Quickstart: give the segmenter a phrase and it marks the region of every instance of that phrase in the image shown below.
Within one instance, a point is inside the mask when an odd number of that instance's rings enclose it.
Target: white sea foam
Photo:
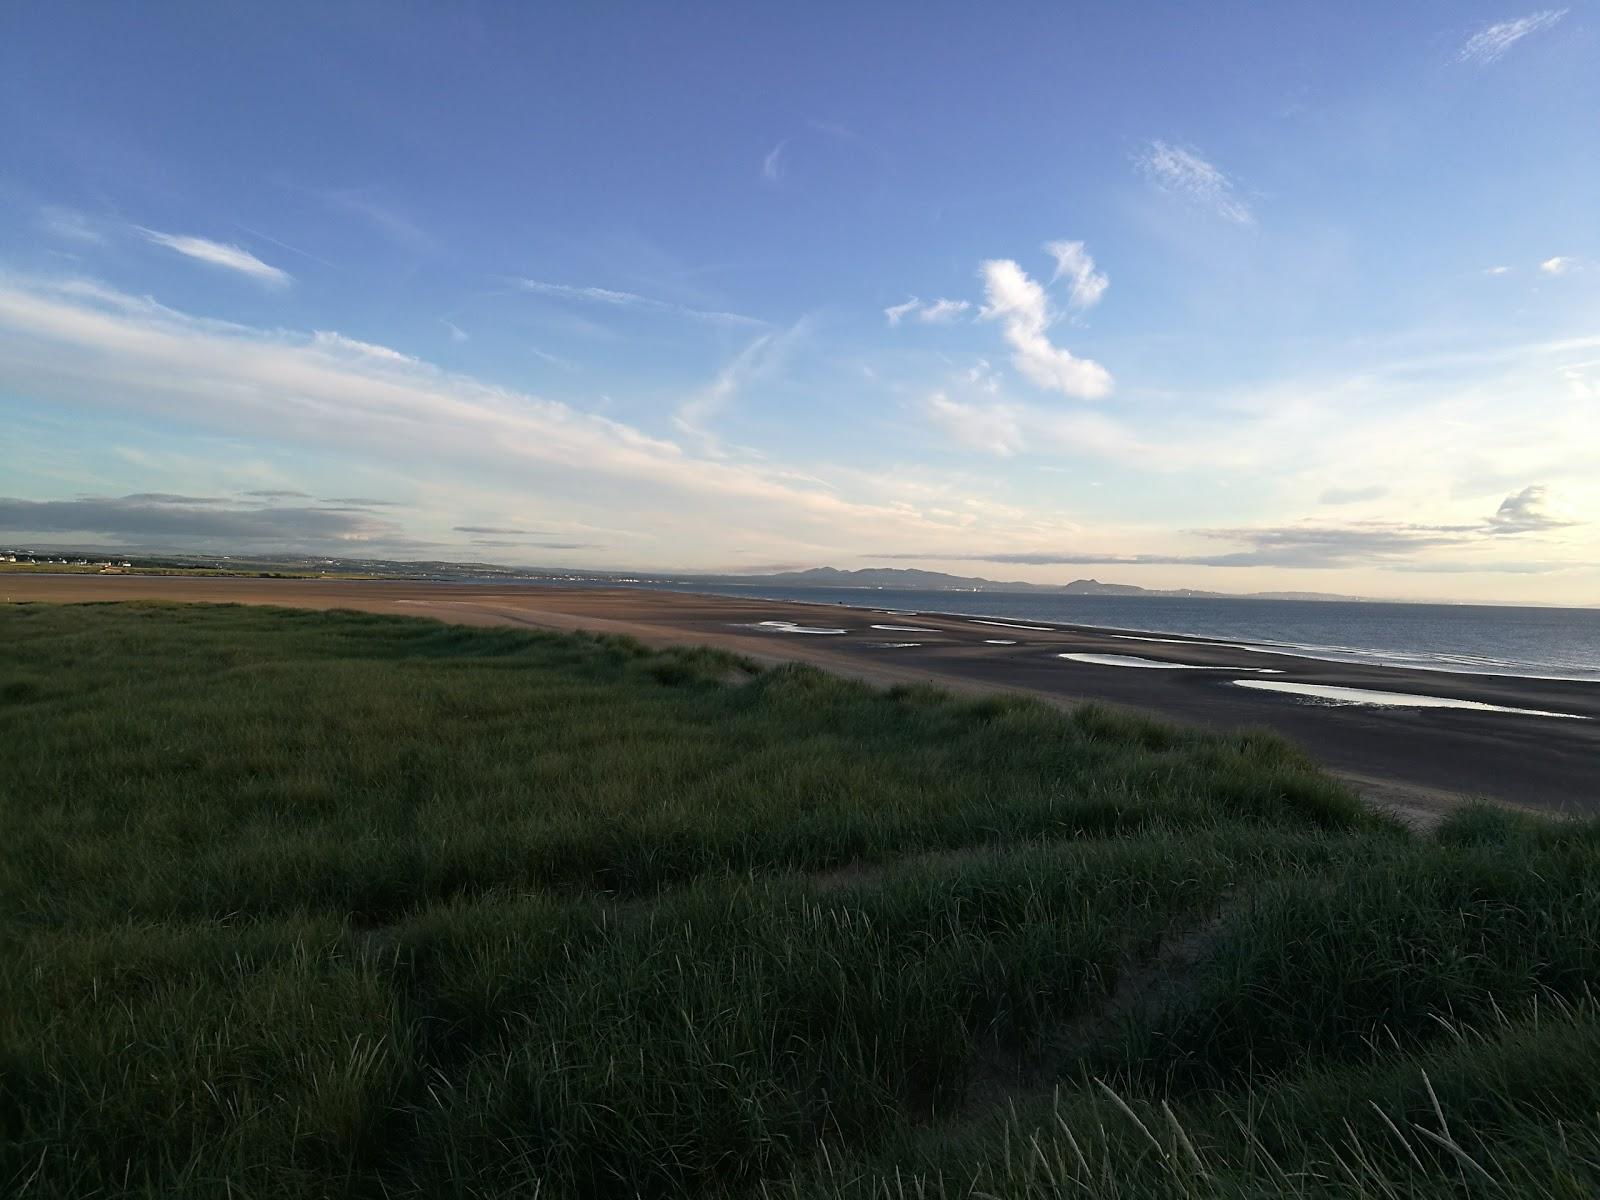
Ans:
[[[995,620],[976,620],[969,622],[975,624],[1033,631],[1050,632],[1057,632],[1053,627],[1024,624]]]
[[[879,624],[875,624],[870,627],[875,630],[897,632],[935,633],[940,632],[934,628]]]
[[[986,639],[984,644],[993,645],[1015,645],[1018,643],[1014,640],[1006,639]]]

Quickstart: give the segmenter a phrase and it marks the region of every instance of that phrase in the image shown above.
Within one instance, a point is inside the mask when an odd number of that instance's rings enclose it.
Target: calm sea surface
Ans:
[[[793,588],[735,585],[651,585],[665,589],[738,596],[1077,624],[1162,634],[1174,633],[1263,646],[1322,659],[1428,669],[1600,681],[1600,609],[1576,609],[1326,601],[1289,601],[1219,598],[1077,596],[1022,593],[865,589]]]

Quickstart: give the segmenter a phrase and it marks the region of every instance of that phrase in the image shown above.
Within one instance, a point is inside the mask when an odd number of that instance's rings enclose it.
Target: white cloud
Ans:
[[[1252,210],[1235,194],[1234,185],[1225,173],[1193,151],[1154,139],[1136,159],[1143,173],[1163,188],[1204,206],[1226,219],[1240,225],[1254,225],[1255,219]]]
[[[1389,488],[1383,484],[1357,487],[1343,487],[1335,486],[1324,489],[1318,497],[1318,502],[1325,505],[1341,505],[1359,503],[1381,498],[1388,494]]]
[[[890,326],[897,326],[905,316],[918,310],[921,306],[921,302],[917,297],[913,297],[902,304],[890,306],[883,310]]]
[[[436,496],[413,496],[420,538],[468,518],[461,496],[476,496],[470,518],[489,524],[526,522],[524,515],[630,529],[629,566],[723,568],[757,545],[764,556],[815,564],[868,548],[1029,551],[1065,546],[1051,501],[1003,491],[1016,473],[966,465],[815,467],[774,446],[772,459],[715,457],[698,444],[428,365],[374,356],[313,336],[198,319],[88,281],[41,282],[0,275],[0,370],[14,393],[96,428],[104,420],[152,425],[293,457],[305,451],[374,476],[349,490],[435,484]],[[1482,347],[1285,378],[1251,392],[1189,393],[1152,421],[1136,412],[1124,422],[1083,406],[1012,401],[982,391],[992,376],[968,354],[950,367],[950,386],[913,406],[917,423],[983,455],[1011,456],[1097,477],[1099,460],[1123,468],[1106,486],[1140,490],[1141,503],[1168,504],[1166,525],[1095,518],[1078,550],[1187,554],[1178,527],[1195,521],[1184,499],[1224,478],[1251,482],[1247,508],[1205,517],[1221,525],[1276,522],[1288,503],[1324,488],[1390,488],[1383,509],[1407,519],[1480,531],[1460,547],[1412,547],[1408,568],[1450,559],[1461,570],[1498,570],[1486,556],[1524,547],[1587,575],[1526,597],[1590,601],[1600,504],[1589,447],[1600,444],[1600,409],[1582,395],[1596,368],[1600,337],[1532,345]],[[1531,479],[1559,488],[1590,524],[1567,529],[1549,496],[1503,505]],[[1452,496],[1451,485],[1479,457],[1497,479],[1492,491]],[[168,474],[159,487],[206,496],[205,485]],[[1205,586],[1188,575],[1168,573],[1156,585]],[[988,505],[971,528],[948,515]],[[840,434],[865,439],[874,417]],[[449,514],[432,531],[421,526],[433,511]],[[1351,579],[1339,588],[1358,591],[1374,582]],[[989,500],[1016,500],[1008,515]]]
[[[999,393],[999,381],[992,369],[991,365],[987,359],[979,358],[973,366],[962,376],[963,382],[977,387],[988,394],[995,395]]]
[[[102,243],[106,240],[104,234],[92,224],[83,214],[73,210],[57,207],[45,207],[40,211],[39,225],[46,232],[58,238],[83,243]]]
[[[1539,263],[1539,269],[1546,274],[1558,276],[1566,273],[1574,268],[1576,262],[1569,256],[1554,256]]]
[[[387,347],[350,338],[333,331],[316,331],[313,336],[313,344],[328,351],[360,355],[373,359],[395,363],[418,364],[418,359]]]
[[[913,297],[904,303],[887,307],[883,311],[891,327],[899,325],[903,319],[914,315],[919,322],[930,324],[948,324],[971,308],[970,302],[941,298],[933,302],[924,304],[919,298]]]
[[[1547,485],[1537,484],[1528,486],[1506,497],[1489,521],[1494,532],[1508,534],[1548,531],[1578,524],[1555,497]]]
[[[1502,265],[1486,268],[1484,273],[1493,276],[1498,276],[1506,274],[1510,272],[1511,268],[1507,266]]]
[[[1055,258],[1057,266],[1051,282],[1067,279],[1070,288],[1068,302],[1071,307],[1078,309],[1088,309],[1098,302],[1109,285],[1109,280],[1105,274],[1097,271],[1092,257],[1087,252],[1083,241],[1063,241],[1049,242],[1044,248]]]
[[[616,507],[619,487],[628,489],[625,507],[646,512],[636,520],[657,530],[693,525],[699,533],[679,532],[687,550],[703,555],[710,527],[720,521],[716,537],[752,523],[780,541],[779,530],[803,531],[823,545],[840,526],[898,537],[937,527],[923,512],[904,505],[845,498],[796,471],[716,460],[620,422],[416,362],[397,361],[349,350],[348,341],[225,326],[154,307],[81,298],[0,276],[0,369],[16,391],[35,398],[183,423],[189,428],[362,455],[366,460],[453,468],[475,483],[501,478],[523,498],[535,495]]]
[[[188,257],[249,276],[272,286],[284,287],[293,281],[288,273],[266,263],[238,246],[216,242],[197,237],[168,234],[141,228],[140,232],[150,241],[168,248]]]
[[[1488,25],[1470,37],[1462,47],[1458,55],[1458,61],[1484,65],[1495,62],[1525,37],[1553,26],[1567,14],[1568,9],[1539,11],[1520,18]]]
[[[761,169],[761,177],[768,182],[777,182],[782,176],[784,172],[783,156],[788,142],[786,138],[773,147],[763,158]]]
[[[931,304],[924,306],[918,314],[918,319],[923,322],[936,324],[949,322],[972,307],[969,302],[941,298]]]
[[[674,416],[673,423],[678,429],[702,439],[702,448],[720,458],[724,450],[709,428],[711,420],[722,413],[751,384],[770,379],[781,372],[794,348],[811,333],[810,319],[803,318],[782,332],[762,335],[746,346],[723,367],[708,386],[682,404]]]
[[[721,323],[754,326],[763,326],[766,322],[737,313],[697,309],[672,302],[651,298],[628,292],[591,286],[577,286],[551,283],[530,279],[521,279],[516,282],[527,291],[556,298],[668,313],[692,319]]]
[[[444,319],[442,323],[448,331],[452,342],[461,343],[469,340],[469,335],[462,329],[451,321]]]
[[[1016,409],[1004,404],[969,404],[949,399],[943,392],[937,392],[927,398],[926,413],[931,422],[958,443],[971,449],[1003,457],[1014,456],[1024,445]]]
[[[400,246],[415,253],[427,253],[436,249],[435,239],[397,209],[375,199],[368,190],[354,189],[339,191],[322,191],[312,190],[308,193],[334,208],[361,218],[386,238]]]
[[[1077,357],[1050,342],[1047,331],[1054,318],[1045,290],[1013,260],[986,260],[979,270],[985,282],[986,304],[979,315],[1002,323],[1005,339],[1013,349],[1012,364],[1036,386],[1081,399],[1098,399],[1111,393],[1113,382],[1110,373],[1098,363]]]
[[[537,358],[564,371],[575,372],[582,370],[577,363],[546,351],[538,347],[529,345],[526,349]]]

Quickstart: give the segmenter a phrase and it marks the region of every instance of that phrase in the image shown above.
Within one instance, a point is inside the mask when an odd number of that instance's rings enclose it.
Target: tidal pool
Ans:
[[[1387,707],[1442,708],[1571,719],[1589,719],[1583,715],[1522,708],[1456,698],[1329,685],[1298,683],[1288,681],[1234,680],[1233,685],[1241,687],[1283,693],[1339,705],[1354,705]]]

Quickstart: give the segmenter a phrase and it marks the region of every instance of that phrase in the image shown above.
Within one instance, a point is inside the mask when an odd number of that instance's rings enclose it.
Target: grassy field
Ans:
[[[346,580],[376,578],[372,575],[350,572],[299,571],[283,569],[243,569],[194,566],[160,566],[142,565],[106,570],[96,563],[0,562],[0,575],[55,574],[115,574],[135,576],[177,576],[215,578],[342,579]]]
[[[715,651],[650,651],[621,640],[454,627],[371,615],[227,607],[5,605],[0,619],[0,1196],[515,1197],[1592,1197],[1600,1177],[1600,830],[1469,808],[1424,839],[1375,814],[1272,735],[1183,733],[1127,714],[905,688],[880,691],[796,666],[762,670]]]

